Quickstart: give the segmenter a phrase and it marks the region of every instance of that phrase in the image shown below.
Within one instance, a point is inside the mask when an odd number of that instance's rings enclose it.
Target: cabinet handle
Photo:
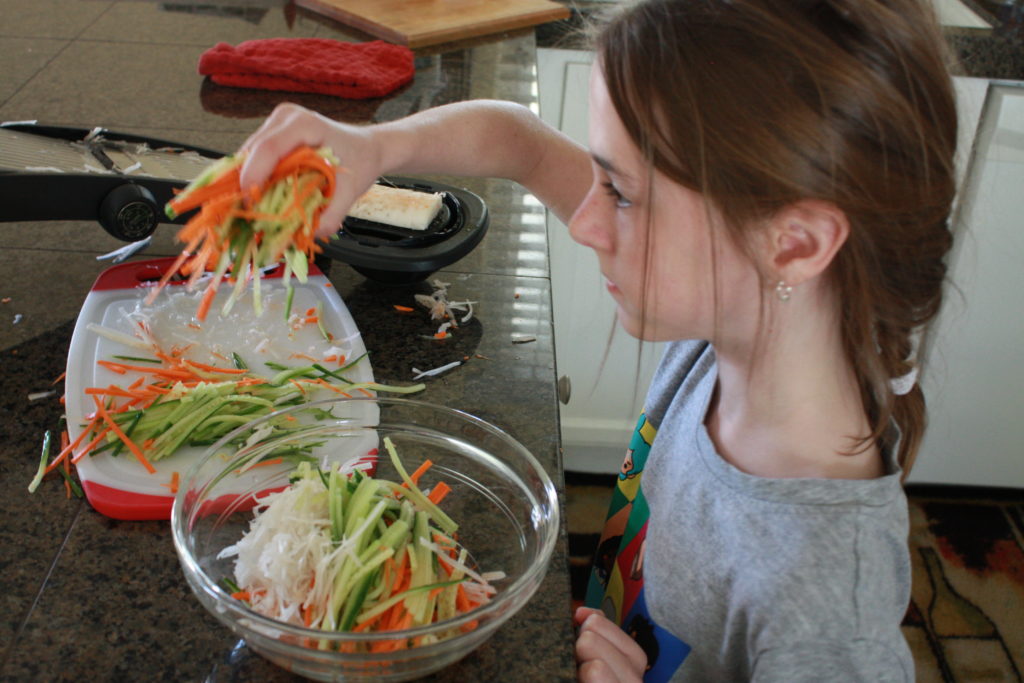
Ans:
[[[559,401],[563,404],[568,404],[571,394],[571,379],[566,375],[562,375],[557,382],[557,392]]]

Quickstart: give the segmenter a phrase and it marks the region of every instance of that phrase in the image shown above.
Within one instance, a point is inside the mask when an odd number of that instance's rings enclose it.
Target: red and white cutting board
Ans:
[[[152,357],[152,353],[109,338],[89,328],[92,323],[133,337],[139,320],[144,320],[163,350],[188,348],[183,357],[214,365],[230,367],[223,359],[237,352],[255,375],[270,376],[275,373],[263,364],[270,361],[292,366],[309,364],[309,359],[298,359],[293,353],[320,359],[340,352],[351,360],[365,354],[365,346],[347,307],[322,273],[312,265],[306,284],[291,280],[295,291],[291,311],[301,314],[319,304],[325,329],[333,335],[332,341],[325,340],[316,324],[288,325],[285,319],[286,292],[279,268],[265,276],[261,284],[263,311],[257,316],[249,287],[226,316],[219,312],[230,291],[230,283],[223,282],[204,322],[194,319],[205,282],[190,293],[183,282],[172,283],[163,290],[150,307],[143,304],[147,294],[174,258],[120,264],[101,273],[82,306],[69,348],[65,386],[66,411],[69,437],[75,440],[95,407],[86,387],[127,386],[139,375],[120,375],[97,364],[98,359],[115,360],[114,355]],[[89,504],[102,514],[119,519],[169,519],[174,498],[169,483],[177,471],[183,484],[189,467],[203,454],[204,448],[184,448],[169,457],[152,463],[157,472],[151,475],[127,449],[115,457],[107,451],[78,459],[76,468]],[[352,382],[374,381],[369,361],[365,359],[344,373]],[[239,481],[240,490],[245,490],[246,482]]]

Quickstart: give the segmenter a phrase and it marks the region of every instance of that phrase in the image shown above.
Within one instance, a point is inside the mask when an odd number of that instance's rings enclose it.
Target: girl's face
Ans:
[[[595,67],[591,80],[589,138],[594,176],[591,188],[569,223],[572,239],[596,251],[608,290],[617,303],[618,320],[629,334],[647,340],[703,339],[721,342],[723,336],[745,335],[745,320],[756,326],[759,286],[755,268],[718,226],[718,237],[712,240],[710,223],[718,220],[701,195],[674,182],[650,166],[627,133],[611,102],[601,70]],[[719,315],[715,313],[716,282],[718,287]]]

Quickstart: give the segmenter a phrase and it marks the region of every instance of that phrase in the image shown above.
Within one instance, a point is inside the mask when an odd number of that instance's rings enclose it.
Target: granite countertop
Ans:
[[[991,29],[945,26],[944,33],[955,61],[953,69],[956,75],[1002,80],[1024,80],[1024,3],[1019,0],[962,0],[967,6],[992,25]],[[582,35],[578,30],[586,19],[609,4],[600,0],[574,0],[568,3],[572,14],[569,19],[537,27],[537,43],[539,47],[577,49],[584,45]]]
[[[66,497],[60,479],[48,479],[34,496],[25,490],[37,466],[43,431],[57,429],[62,411],[57,395],[30,400],[30,394],[57,390],[76,316],[96,276],[108,265],[95,257],[122,245],[92,221],[0,224],[0,348],[4,370],[0,378],[0,587],[4,615],[0,620],[0,679],[21,681],[60,680],[285,681],[295,677],[258,657],[203,609],[185,584],[166,521],[117,521],[98,514],[85,500]],[[279,0],[227,0],[199,5],[90,0],[8,0],[0,36],[0,51],[7,66],[0,80],[0,121],[38,119],[40,123],[89,128],[94,126],[232,152],[278,103],[288,98],[350,123],[387,120],[443,103],[483,96],[535,104],[535,36],[531,30],[417,51],[415,81],[387,98],[363,101],[226,88],[205,81],[195,73],[199,54],[216,43],[280,36],[364,39]],[[562,490],[550,291],[544,213],[518,186],[506,181],[434,178],[473,191],[487,201],[490,229],[474,252],[434,275],[448,284],[451,297],[476,300],[475,317],[448,343],[420,339],[437,328],[424,314],[398,315],[392,305],[415,306],[413,294],[433,291],[429,282],[397,287],[374,283],[337,261],[328,274],[361,330],[379,382],[410,382],[413,367],[425,369],[468,358],[464,365],[429,381],[420,399],[465,410],[507,430],[535,455]],[[575,679],[566,537],[564,525],[547,575],[537,596],[478,650],[430,680],[554,681]],[[163,225],[143,258],[173,255],[175,226]],[[534,342],[512,343],[525,335]]]

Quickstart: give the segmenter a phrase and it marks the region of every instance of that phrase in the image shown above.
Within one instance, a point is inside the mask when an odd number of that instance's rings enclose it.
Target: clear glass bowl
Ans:
[[[418,401],[380,398],[326,400],[282,411],[305,423],[310,429],[282,441],[236,449],[228,446],[231,434],[213,446],[191,468],[180,483],[171,516],[174,543],[188,583],[206,610],[246,641],[251,649],[283,668],[311,679],[342,681],[370,678],[385,681],[403,681],[427,675],[459,660],[480,645],[529,600],[543,579],[559,530],[559,508],[556,491],[549,476],[527,449],[500,429],[463,412]],[[370,458],[380,448],[375,477],[400,481],[382,447],[383,436],[390,436],[408,469],[428,458],[434,463],[419,482],[425,488],[442,478],[452,489],[441,506],[459,525],[459,539],[481,571],[505,571],[506,578],[495,583],[498,591],[491,601],[460,617],[430,625],[387,634],[328,632],[298,627],[263,616],[231,597],[220,580],[233,576],[234,558],[218,559],[218,552],[239,540],[251,521],[254,499],[262,493],[287,485],[292,465],[263,466],[241,471],[246,464],[265,456],[271,449],[295,440],[323,439],[316,456],[343,462],[360,455]],[[473,621],[476,626],[452,638],[417,647],[385,653],[350,653],[351,644],[436,634]],[[313,421],[302,411],[310,405],[330,411],[334,418]],[[271,416],[246,426],[257,426]]]

